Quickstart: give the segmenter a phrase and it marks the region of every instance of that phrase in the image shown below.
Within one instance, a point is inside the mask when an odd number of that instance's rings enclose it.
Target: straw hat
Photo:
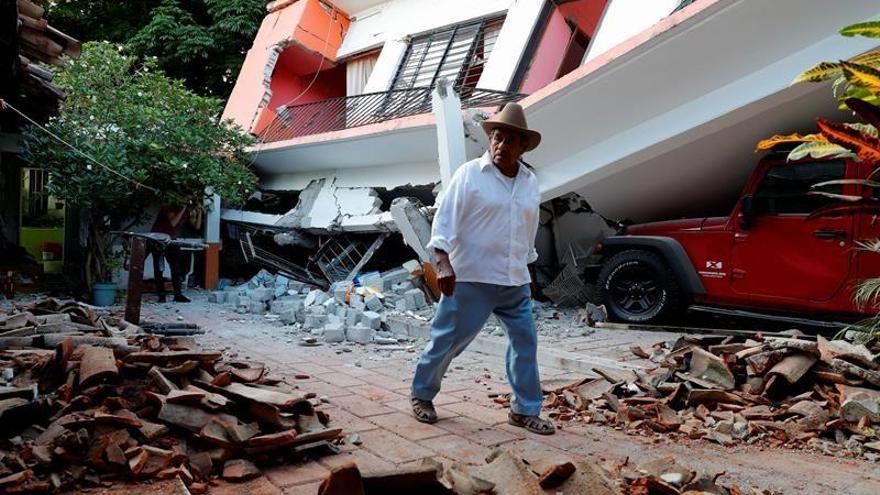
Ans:
[[[512,129],[521,133],[525,136],[526,142],[526,152],[533,150],[541,143],[541,135],[539,132],[529,129],[527,123],[522,106],[517,103],[507,103],[500,112],[482,122],[481,125],[486,134],[490,135],[493,129],[500,128]]]

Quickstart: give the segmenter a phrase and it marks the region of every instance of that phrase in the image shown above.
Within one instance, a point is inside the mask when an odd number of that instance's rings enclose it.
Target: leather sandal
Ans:
[[[432,402],[411,397],[412,411],[416,419],[420,422],[431,424],[435,423],[439,420],[434,406]]]
[[[514,426],[523,428],[533,433],[544,435],[550,435],[555,433],[556,429],[555,425],[550,421],[542,418],[539,416],[525,416],[510,412],[508,416],[508,423]]]

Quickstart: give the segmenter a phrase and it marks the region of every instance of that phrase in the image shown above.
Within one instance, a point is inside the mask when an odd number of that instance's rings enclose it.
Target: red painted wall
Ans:
[[[578,1],[568,2],[559,6],[559,10],[565,18],[574,22],[578,26],[580,30],[592,38],[607,4],[609,0],[576,0]]]
[[[530,94],[543,87],[555,80],[561,62],[565,54],[571,34],[571,30],[559,9],[555,8],[549,19],[520,90],[523,93]]]
[[[280,106],[290,104],[297,105],[346,96],[346,73],[344,65],[322,70],[313,84],[309,86],[315,76],[314,72],[297,76],[296,72],[302,71],[302,67],[312,67],[312,70],[317,69],[320,63],[316,57],[308,57],[305,51],[291,47],[280,57],[271,81],[272,98],[255,126],[255,132],[261,134],[276,116],[275,110]],[[263,135],[264,139],[271,137]]]

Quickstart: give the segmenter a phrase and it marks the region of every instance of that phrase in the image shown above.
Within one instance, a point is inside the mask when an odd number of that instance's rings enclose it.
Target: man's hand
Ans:
[[[445,296],[450,297],[454,294],[456,279],[455,273],[449,259],[448,253],[440,250],[435,250],[435,255],[437,267],[437,278],[441,291]]]

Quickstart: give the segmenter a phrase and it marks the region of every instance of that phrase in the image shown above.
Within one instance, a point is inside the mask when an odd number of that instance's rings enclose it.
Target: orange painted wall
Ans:
[[[223,119],[231,119],[247,131],[252,131],[266,119],[261,115],[269,110],[271,102],[276,99],[269,93],[270,86],[274,86],[275,70],[274,50],[279,46],[287,46],[286,50],[301,50],[305,61],[301,68],[309,68],[313,74],[320,56],[325,58],[324,68],[334,68],[336,55],[351,22],[345,13],[331,6],[328,11],[318,0],[300,0],[265,16],[252,47],[249,51],[223,114]],[[281,77],[297,77],[304,74],[287,69],[277,73]],[[279,82],[279,88],[294,87],[297,83],[291,80],[289,83]],[[283,53],[277,60],[285,58]]]

